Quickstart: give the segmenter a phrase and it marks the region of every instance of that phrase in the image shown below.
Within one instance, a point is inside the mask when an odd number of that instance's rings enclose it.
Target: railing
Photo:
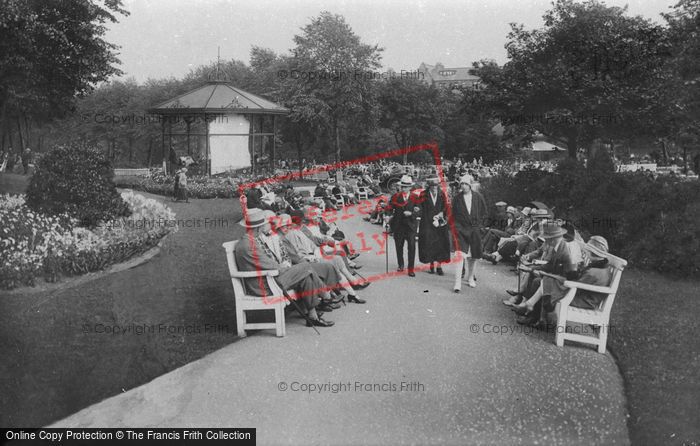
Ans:
[[[122,168],[115,168],[114,171],[115,176],[139,176],[148,177],[150,174],[150,170],[147,168],[138,168],[134,169]]]

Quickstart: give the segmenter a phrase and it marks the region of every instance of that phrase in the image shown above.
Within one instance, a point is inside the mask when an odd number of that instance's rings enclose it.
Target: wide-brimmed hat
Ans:
[[[547,218],[551,215],[550,214],[546,209],[532,209],[529,215],[534,218]]]
[[[414,183],[412,179],[409,175],[403,175],[400,180],[399,185],[403,187],[409,187],[414,185]]]
[[[239,223],[242,226],[249,228],[255,228],[261,226],[265,224],[267,220],[267,214],[264,210],[257,208],[252,208],[247,210],[247,212],[244,217]]]
[[[594,254],[602,258],[606,257],[609,249],[607,240],[601,236],[595,235],[590,237],[590,238],[586,244],[585,247]]]
[[[506,213],[510,213],[514,215],[515,215],[517,211],[515,207],[511,206],[508,206],[506,210]]]
[[[460,179],[460,184],[469,184],[470,186],[474,184],[475,182],[474,178],[473,176],[469,174],[464,174]]]
[[[548,222],[544,224],[544,225],[542,234],[540,236],[545,239],[548,239],[562,236],[567,233],[566,229],[557,224],[553,222]]]
[[[495,205],[496,206],[504,207],[507,206],[507,203],[503,201],[498,201],[500,202],[496,202]]]
[[[528,216],[529,216],[532,210],[530,207],[524,207],[521,212],[523,215]]]
[[[430,186],[435,186],[439,185],[439,178],[435,177],[431,177],[426,180],[427,185]]]

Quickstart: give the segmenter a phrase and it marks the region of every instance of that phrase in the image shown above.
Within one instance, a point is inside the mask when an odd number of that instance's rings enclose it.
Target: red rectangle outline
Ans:
[[[436,168],[440,186],[446,200],[447,220],[455,247],[458,247],[458,240],[452,212],[452,208],[448,193],[448,188],[444,178],[444,173],[437,143],[431,142],[424,144],[383,152],[378,154],[365,156],[349,161],[343,161],[298,172],[294,172],[248,183],[242,183],[238,188],[239,196],[243,196],[246,189],[253,188],[257,186],[289,181],[322,172],[344,168],[357,164],[377,161],[383,159],[395,157],[424,150],[431,151]],[[283,296],[268,296],[260,262],[256,252],[252,228],[246,228],[256,265],[258,283],[263,293],[262,299],[263,303],[272,305],[287,298]],[[367,281],[372,282],[382,279],[406,275],[408,270],[377,274],[367,277]],[[323,291],[329,291],[335,288],[330,286],[319,289],[309,290],[303,293],[295,293],[297,299],[301,297],[312,296]],[[462,261],[462,252],[456,248],[456,255],[450,261],[442,264],[450,264]],[[414,267],[414,271],[420,272],[429,269],[430,264]],[[242,206],[243,220],[247,222],[247,206]],[[386,243],[384,249],[388,248],[388,235],[385,236]]]

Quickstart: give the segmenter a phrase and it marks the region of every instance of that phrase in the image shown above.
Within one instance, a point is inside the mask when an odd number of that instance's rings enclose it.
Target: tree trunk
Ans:
[[[19,138],[20,148],[20,153],[25,149],[24,138],[23,138],[21,126],[20,122],[20,118],[21,117],[17,116],[16,120]]]
[[[150,168],[152,160],[152,153],[153,139],[151,138],[149,138],[148,150],[147,161],[147,166]]]
[[[578,134],[575,132],[571,132],[566,135],[566,138],[569,158],[575,159],[577,158],[578,144]]]
[[[337,122],[337,121],[334,122],[335,138],[335,161],[338,162],[340,161],[340,152],[339,131],[339,126]]]

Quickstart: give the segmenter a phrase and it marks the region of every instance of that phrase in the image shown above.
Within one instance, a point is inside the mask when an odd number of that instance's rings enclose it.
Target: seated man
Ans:
[[[519,256],[533,252],[541,245],[538,239],[540,228],[543,222],[551,218],[551,214],[545,210],[534,210],[530,211],[530,215],[532,223],[524,232],[522,224],[513,236],[506,238],[500,238],[497,245],[497,251],[489,255],[485,256],[485,258],[495,264],[504,259],[508,261],[515,261]]]
[[[247,217],[239,223],[248,229],[236,246],[234,255],[239,271],[278,270],[279,274],[275,279],[283,290],[293,289],[300,294],[300,300],[312,324],[316,326],[327,327],[334,325],[333,321],[325,321],[316,310],[322,300],[332,300],[329,291],[322,291],[326,286],[311,264],[292,265],[282,252],[276,254],[275,245],[271,233],[271,227],[265,213],[262,209],[248,209]],[[260,281],[258,277],[243,279],[247,289],[251,294],[260,296],[272,294],[269,289],[263,291],[260,287]]]
[[[491,253],[496,251],[498,243],[501,238],[507,238],[515,234],[517,230],[521,227],[522,221],[522,217],[516,218],[517,210],[513,207],[508,205],[506,213],[507,218],[505,226],[503,230],[499,229],[495,227],[487,229],[486,234],[483,239],[482,250],[486,253]]]
[[[334,268],[338,277],[340,278],[340,286],[348,293],[348,301],[360,304],[367,302],[357,297],[355,289],[365,289],[370,283],[355,283],[357,276],[349,271],[346,266],[342,257],[335,255],[331,255],[322,256],[318,250],[316,245],[302,230],[304,226],[297,228],[292,227],[293,222],[290,215],[283,214],[278,217],[278,222],[275,226],[274,230],[278,230],[283,245],[289,254],[292,264],[297,264],[307,262],[330,263]],[[330,256],[330,260],[326,259]]]

